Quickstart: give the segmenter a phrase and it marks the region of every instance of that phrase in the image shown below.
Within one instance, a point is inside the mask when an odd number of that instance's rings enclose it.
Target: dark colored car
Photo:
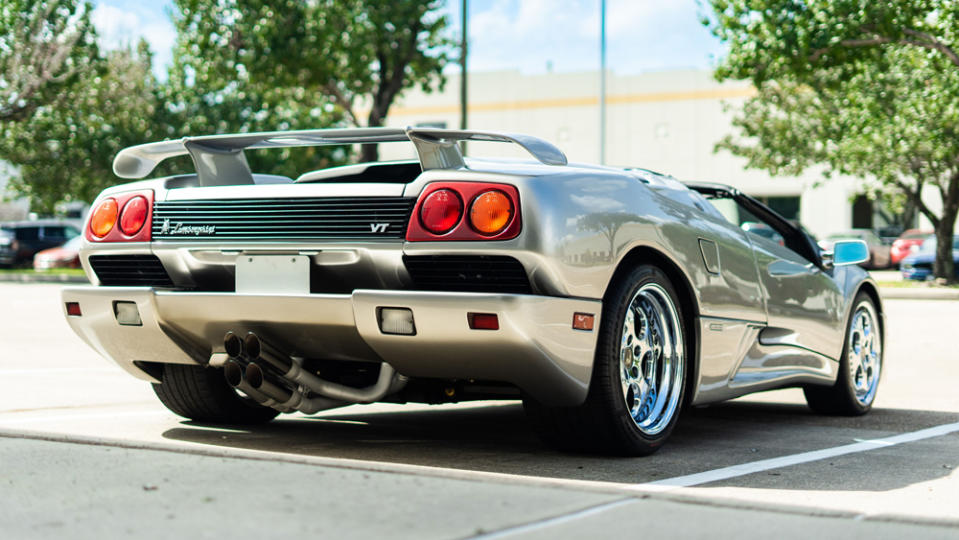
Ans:
[[[0,229],[0,265],[4,266],[8,266],[12,265],[15,258],[15,253],[17,246],[14,232]]]
[[[59,268],[81,268],[79,255],[83,242],[82,236],[77,236],[60,246],[43,250],[35,254],[33,261],[34,270],[41,271]]]
[[[16,265],[30,264],[37,252],[64,244],[69,240],[80,235],[80,229],[72,224],[60,221],[48,220],[12,222],[0,225],[1,230],[13,235],[12,249],[13,255],[9,264]]]
[[[862,264],[863,267],[871,269],[881,269],[891,267],[891,262],[890,247],[883,244],[880,238],[871,229],[854,229],[843,232],[829,235],[826,239],[819,242],[819,246],[826,251],[831,251],[834,243],[840,240],[861,240],[865,242],[869,248],[870,256],[869,260]]]
[[[933,231],[924,231],[917,229],[911,229],[904,232],[894,241],[890,250],[891,261],[893,265],[897,265],[905,258],[918,250],[923,241],[933,235]]]
[[[906,257],[902,262],[900,267],[902,272],[903,278],[922,281],[932,278],[933,274],[933,265],[935,260],[936,242],[936,237],[932,236],[923,241],[917,252]],[[952,253],[954,264],[954,274],[959,278],[959,236],[954,236],[952,242]]]
[[[875,234],[880,238],[881,242],[885,245],[891,245],[903,234],[905,234],[904,228],[897,225],[887,225],[889,226],[879,227],[874,229]]]

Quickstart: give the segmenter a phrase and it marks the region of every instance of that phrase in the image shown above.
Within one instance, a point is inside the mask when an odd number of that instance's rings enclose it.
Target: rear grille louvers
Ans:
[[[94,272],[103,286],[136,286],[173,287],[172,281],[158,258],[154,255],[94,255],[89,257],[89,262]]]
[[[319,198],[195,200],[155,202],[152,222],[152,236],[154,240],[200,241],[221,240],[253,241],[344,240],[404,239],[415,199],[400,197],[327,197]]]
[[[507,256],[489,256],[457,255],[455,256],[404,256],[403,260],[417,290],[456,292],[480,292],[526,294],[532,293],[530,282],[523,266],[518,260]]]

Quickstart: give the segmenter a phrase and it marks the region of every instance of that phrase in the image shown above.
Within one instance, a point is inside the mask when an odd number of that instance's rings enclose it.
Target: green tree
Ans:
[[[734,121],[739,136],[728,136],[716,146],[748,158],[748,166],[762,168],[774,174],[797,174],[812,166],[824,166],[827,172],[862,176],[888,196],[908,198],[934,225],[937,237],[936,277],[953,280],[951,241],[959,206],[959,103],[954,98],[959,92],[959,60],[954,43],[959,33],[959,3],[949,0],[916,0],[880,3],[869,0],[837,0],[830,2],[807,2],[792,0],[710,0],[712,14],[704,21],[730,49],[716,70],[718,79],[750,79],[759,92],[747,101]],[[943,208],[938,213],[923,203],[920,194],[927,185],[940,194]]]
[[[69,89],[96,60],[97,54],[94,31],[90,19],[90,4],[74,0],[4,0],[0,6],[0,122],[25,121],[39,107],[55,101],[64,90]]]
[[[124,147],[163,137],[164,129],[158,129],[155,119],[157,110],[156,83],[152,75],[150,52],[145,42],[141,42],[136,50],[113,50],[97,65],[80,74],[76,84],[64,89],[48,103],[36,106],[29,122],[7,122],[0,125],[0,156],[19,167],[20,175],[11,180],[10,187],[19,194],[29,196],[33,210],[51,214],[57,202],[74,200],[91,201],[102,189],[116,183],[112,170],[112,158]]]
[[[332,107],[342,115],[342,120],[353,126],[381,127],[393,102],[406,89],[419,86],[428,91],[434,83],[441,85],[445,82],[442,71],[448,57],[447,20],[436,12],[443,2],[436,0],[232,0],[176,0],[178,11],[174,18],[179,34],[177,57],[194,87],[210,90],[233,86],[248,94],[264,95],[294,92],[297,106],[327,112]],[[361,160],[370,161],[377,159],[376,145],[363,146]],[[361,106],[369,109],[364,122],[359,113]]]

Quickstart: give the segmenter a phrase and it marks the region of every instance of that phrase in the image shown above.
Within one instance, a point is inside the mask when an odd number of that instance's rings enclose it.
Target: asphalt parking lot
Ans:
[[[355,406],[312,417],[292,416],[255,429],[230,429],[196,424],[174,417],[157,402],[147,384],[134,380],[79,342],[61,318],[57,285],[0,284],[0,459],[1,529],[20,537],[102,536],[118,530],[146,538],[205,532],[211,536],[270,537],[309,533],[327,537],[496,538],[575,537],[593,534],[675,534],[706,537],[717,535],[807,537],[811,534],[956,538],[959,530],[959,394],[959,356],[954,341],[959,301],[890,300],[886,302],[889,330],[885,352],[886,370],[874,412],[862,418],[821,417],[806,409],[799,390],[776,391],[686,412],[668,445],[653,457],[630,459],[564,454],[551,450],[534,437],[517,403],[443,406]]]

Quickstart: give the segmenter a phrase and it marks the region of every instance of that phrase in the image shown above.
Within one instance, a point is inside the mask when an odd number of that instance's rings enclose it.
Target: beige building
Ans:
[[[852,178],[825,179],[814,170],[797,177],[772,177],[762,170],[745,170],[744,160],[724,151],[713,152],[715,143],[732,130],[732,109],[755,92],[748,83],[719,83],[705,70],[679,70],[620,76],[611,73],[607,80],[607,115],[606,164],[621,166],[637,166],[668,173],[680,179],[727,183],[766,202],[789,218],[798,219],[818,237],[856,227],[879,227],[887,222],[865,199],[855,204],[861,182]],[[469,80],[468,127],[525,133],[551,140],[565,151],[571,162],[600,162],[598,72],[525,75],[515,71],[472,73]],[[452,75],[443,92],[430,94],[411,92],[390,110],[388,126],[425,125],[459,128],[459,78]],[[492,143],[470,143],[468,154],[489,154]],[[380,153],[385,157],[401,157],[394,148],[384,147]],[[521,153],[499,145],[494,151],[522,157]]]

